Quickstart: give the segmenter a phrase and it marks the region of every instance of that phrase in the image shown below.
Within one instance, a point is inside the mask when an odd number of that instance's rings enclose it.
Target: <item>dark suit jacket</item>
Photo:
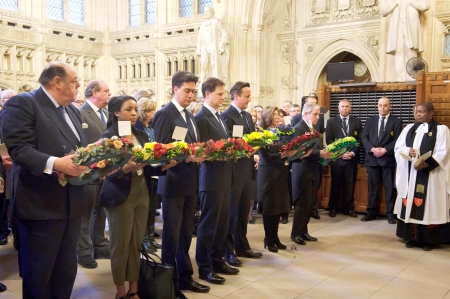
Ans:
[[[323,133],[324,131],[324,114],[320,114],[318,123],[315,126],[314,124],[314,129],[318,132]],[[293,126],[293,127],[299,123],[302,119],[302,113],[300,113],[291,118],[291,126]]]
[[[402,121],[391,113],[385,124],[385,129],[383,134],[378,139],[378,129],[379,115],[373,116],[366,121],[364,130],[361,137],[362,143],[367,153],[365,156],[365,166],[385,166],[394,167],[396,164],[394,153],[394,147],[402,129]],[[370,151],[374,147],[381,147],[386,149],[387,153],[379,158],[375,157]]]
[[[15,215],[20,219],[40,220],[53,219],[63,219],[81,216],[84,209],[86,198],[83,186],[74,186],[69,184],[64,187],[59,184],[58,177],[55,172],[50,175],[45,173],[46,163],[51,156],[62,157],[79,146],[85,146],[87,141],[81,127],[81,120],[79,112],[73,105],[66,106],[66,110],[80,137],[80,142],[53,103],[41,88],[30,92],[21,94],[11,98],[5,105],[2,126],[4,139],[11,157],[14,162],[12,172],[14,184],[14,205]]]
[[[197,163],[187,163],[183,161],[175,166],[167,170],[166,176],[158,178],[158,193],[167,197],[176,197],[193,196],[198,193],[198,175],[199,169]],[[158,111],[156,113],[153,120],[153,127],[156,141],[162,143],[169,143],[173,141],[172,136],[175,126],[178,126],[187,128],[186,122],[183,118],[180,113],[172,102],[171,102]],[[188,132],[186,135],[186,142],[189,143],[195,142],[195,136],[193,136]],[[189,114],[194,121],[193,115],[189,113]],[[201,135],[200,134],[197,129],[197,136]],[[195,120],[193,126],[196,128]]]
[[[83,106],[79,108],[80,113],[82,122],[88,125],[88,128],[83,128],[83,130],[88,139],[88,143],[93,143],[97,141],[105,130],[106,128],[97,114],[87,102]],[[107,115],[104,110],[102,111]]]
[[[232,164],[224,162],[214,162],[206,161],[200,165],[199,187],[199,191],[225,191],[231,189],[232,169]],[[195,119],[200,135],[200,141],[205,142],[211,140],[215,141],[227,138],[226,130],[218,121],[208,108],[204,107],[196,114]]]
[[[233,129],[233,125],[240,125],[244,126],[244,134],[248,134],[255,131],[251,116],[247,111],[245,113],[249,127],[249,131],[246,127],[244,123],[245,121],[241,115],[238,111],[234,106],[230,105],[228,109],[224,111],[221,115],[224,121],[230,135],[231,136]],[[254,166],[253,157],[248,158],[242,158],[237,161],[233,166],[233,177],[238,180],[244,183],[252,181],[254,175]]]
[[[124,174],[121,167],[121,169],[114,173],[110,175],[106,176],[99,197],[99,203],[101,206],[103,202],[109,202],[108,197],[116,197],[120,200],[117,201],[125,201],[129,194],[131,189],[132,172]],[[150,195],[152,191],[151,188],[151,176],[161,176],[165,175],[165,171],[161,171],[161,167],[152,168],[149,164],[143,168],[149,194]],[[134,134],[136,138],[137,138],[142,147],[147,142],[149,142],[148,135],[144,132],[134,128],[132,128]],[[101,135],[101,138],[109,138],[113,136],[119,136],[117,127],[111,126]]]
[[[356,139],[359,145],[355,147],[352,151],[355,155],[351,160],[347,160],[339,159],[335,162],[330,162],[336,164],[340,166],[344,166],[348,164],[359,164],[360,139],[362,131],[362,125],[360,120],[354,116],[350,115],[347,120],[348,130],[348,136]],[[326,140],[327,144],[330,144],[336,140],[347,136],[344,132],[340,115],[336,115],[335,117],[329,119],[327,123],[326,132]]]
[[[312,153],[307,157],[303,159],[297,159],[292,162],[292,173],[291,175],[293,184],[292,193],[294,200],[298,198],[301,194],[305,184],[310,181],[314,178],[319,176],[321,166],[318,162],[320,157],[320,143],[318,140],[312,149]],[[298,124],[294,126],[295,132],[293,139],[294,139],[298,136],[310,131],[310,130],[306,122],[302,119]],[[295,184],[297,188],[293,188]]]

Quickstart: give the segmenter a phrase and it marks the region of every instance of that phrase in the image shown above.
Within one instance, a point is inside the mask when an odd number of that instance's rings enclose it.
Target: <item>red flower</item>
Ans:
[[[215,142],[215,146],[219,148],[220,149],[221,149],[225,146],[224,145],[223,141],[219,140]]]
[[[159,143],[156,143],[154,146],[154,150],[157,151],[161,149],[162,147],[163,146]]]

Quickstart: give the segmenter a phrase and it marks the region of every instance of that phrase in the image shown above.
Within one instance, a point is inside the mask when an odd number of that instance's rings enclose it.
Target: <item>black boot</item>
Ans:
[[[265,232],[264,247],[265,248],[267,247],[270,252],[278,252],[278,248],[275,244],[275,240],[274,221],[278,224],[279,215],[263,215],[263,223]]]

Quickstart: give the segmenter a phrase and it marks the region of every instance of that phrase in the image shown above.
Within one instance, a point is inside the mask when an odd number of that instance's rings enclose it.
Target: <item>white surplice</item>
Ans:
[[[412,223],[425,225],[436,224],[441,224],[449,222],[450,194],[450,130],[444,125],[438,125],[437,130],[437,135],[435,147],[432,153],[432,158],[440,165],[430,172],[426,197],[424,216],[423,220],[418,220],[410,218],[410,214],[413,203],[415,184],[417,172],[412,165],[411,167],[408,181],[408,161],[399,154],[409,155],[409,147],[406,146],[406,137],[413,124],[410,124],[404,128],[395,145],[395,155],[397,164],[396,179],[396,183],[398,194],[394,208],[394,214],[406,223]],[[428,124],[422,124],[417,130],[412,148],[419,152],[420,147],[424,134],[428,132]],[[407,202],[405,219],[400,218],[403,200],[407,195]]]

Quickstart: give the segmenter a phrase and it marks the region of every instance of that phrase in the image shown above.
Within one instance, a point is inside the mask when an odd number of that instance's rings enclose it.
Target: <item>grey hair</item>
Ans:
[[[0,95],[0,99],[6,98],[9,93],[13,93],[15,96],[15,91],[10,89],[5,90],[1,91]]]
[[[305,116],[306,113],[310,113],[314,110],[316,110],[320,109],[320,106],[318,104],[309,102],[307,103],[305,103],[302,110],[302,116]]]

